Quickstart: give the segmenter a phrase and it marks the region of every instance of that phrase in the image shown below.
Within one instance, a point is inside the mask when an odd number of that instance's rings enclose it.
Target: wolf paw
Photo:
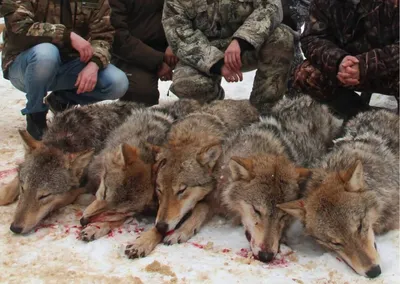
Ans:
[[[109,226],[102,223],[98,225],[95,223],[91,223],[93,224],[90,224],[81,231],[80,236],[81,240],[86,242],[90,242],[100,238],[108,234],[111,230]]]
[[[131,259],[142,257],[144,257],[150,254],[154,249],[161,241],[162,237],[155,228],[145,232],[131,244],[127,245],[125,252],[126,255]]]
[[[197,233],[197,229],[192,230],[186,229],[183,227],[180,228],[164,238],[164,244],[166,245],[170,245],[183,243],[188,241],[191,237]]]
[[[142,257],[144,257],[151,253],[155,246],[154,247],[150,240],[139,237],[134,243],[126,246],[125,254],[131,259]]]

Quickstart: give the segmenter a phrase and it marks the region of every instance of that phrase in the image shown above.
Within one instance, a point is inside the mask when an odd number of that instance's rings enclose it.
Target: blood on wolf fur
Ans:
[[[14,169],[11,169],[0,171],[0,180],[6,178],[8,176],[17,172],[17,168],[12,168]]]

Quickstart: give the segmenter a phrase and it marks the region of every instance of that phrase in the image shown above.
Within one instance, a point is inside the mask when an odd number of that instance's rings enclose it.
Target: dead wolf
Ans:
[[[92,241],[108,233],[114,226],[119,226],[128,216],[153,209],[154,215],[157,210],[157,201],[155,197],[155,188],[152,173],[152,169],[155,159],[151,145],[161,145],[165,143],[168,132],[174,120],[173,117],[155,109],[140,109],[132,112],[131,116],[119,127],[110,133],[104,149],[95,157],[89,167],[89,179],[88,186],[94,186],[96,193],[96,199],[84,210],[81,223],[85,227],[80,234],[83,241]]]
[[[379,264],[379,256],[375,243],[375,234],[382,234],[390,230],[399,229],[399,156],[398,152],[399,134],[399,116],[384,110],[361,113],[348,123],[343,137],[336,140],[333,150],[329,153],[309,171],[305,186],[306,190],[303,198],[278,205],[278,207],[302,221],[305,225],[306,233],[314,237],[316,241],[328,249],[335,252],[352,268],[359,274],[371,278],[377,277],[382,273]]]
[[[280,243],[287,227],[293,219],[292,217],[276,207],[277,204],[297,199],[301,191],[300,186],[305,177],[303,167],[308,166],[323,154],[328,152],[333,140],[339,132],[341,127],[341,122],[330,113],[326,106],[322,106],[306,95],[292,100],[283,99],[272,110],[271,115],[262,119],[262,121],[232,135],[224,145],[224,153],[219,186],[225,206],[240,217],[253,253],[255,257],[264,262],[270,262],[278,252]]]
[[[117,103],[93,105],[70,109],[54,117],[42,141],[36,141],[25,131],[20,131],[25,149],[24,161],[19,167],[18,175],[11,183],[0,190],[0,204],[4,205],[13,202],[19,194],[19,198],[14,218],[10,228],[15,234],[26,233],[33,228],[50,212],[73,202],[83,191],[82,186],[86,181],[85,169],[90,161],[93,154],[101,149],[108,134],[125,120],[127,116],[131,114],[133,110],[138,108],[138,104],[117,102]]]
[[[149,254],[162,239],[168,244],[178,243],[187,241],[202,225],[212,214],[212,209],[210,203],[210,193],[216,188],[217,180],[213,173],[221,155],[223,141],[231,131],[247,126],[254,122],[259,120],[259,115],[256,109],[246,100],[237,101],[233,100],[217,101],[205,106],[198,112],[193,113],[174,123],[168,135],[167,143],[159,147],[153,147],[157,154],[155,169],[156,183],[156,191],[159,201],[159,207],[157,215],[155,228],[143,233],[133,244],[128,246],[125,252],[129,258],[141,257]]]

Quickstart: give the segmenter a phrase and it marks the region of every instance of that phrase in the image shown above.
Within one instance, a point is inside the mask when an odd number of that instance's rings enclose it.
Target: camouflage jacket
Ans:
[[[266,39],[282,21],[283,16],[281,0],[166,0],[163,13],[163,24],[168,42],[175,54],[185,63],[207,74],[210,74],[210,68],[225,56],[221,49],[226,48],[228,44],[234,37],[243,40],[252,45],[255,49],[259,48]]]
[[[110,50],[113,40],[114,30],[110,23],[110,8],[107,0],[70,0],[70,10],[66,11],[72,16],[64,20],[65,23],[61,24],[61,16],[67,8],[61,9],[60,0],[3,0],[0,9],[0,16],[5,18],[6,30],[4,34],[4,45],[2,57],[2,66],[5,77],[7,78],[7,69],[16,57],[25,50],[44,42],[52,43],[59,47],[62,58],[74,58],[79,57],[77,51],[72,48],[70,40],[70,32],[73,31],[89,41],[93,48],[94,54],[92,60],[102,68],[108,66],[110,59]]]
[[[367,80],[392,76],[399,74],[399,0],[361,0],[358,5],[352,4],[350,0],[312,0],[310,7],[310,17],[305,26],[301,41],[303,52],[307,59],[324,73],[335,80],[341,60],[347,55],[352,55],[358,57],[360,70],[360,85]]]

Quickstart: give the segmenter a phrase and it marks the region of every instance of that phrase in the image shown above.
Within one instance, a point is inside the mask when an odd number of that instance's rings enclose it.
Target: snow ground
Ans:
[[[232,226],[222,219],[214,220],[206,226],[188,243],[170,246],[159,245],[151,255],[143,259],[129,260],[124,256],[124,246],[135,238],[142,230],[150,227],[153,220],[146,219],[138,220],[133,218],[108,236],[91,243],[85,243],[77,239],[80,225],[79,221],[83,208],[78,205],[72,205],[57,212],[43,222],[45,224],[29,235],[19,236],[12,234],[9,228],[16,204],[0,208],[0,283],[115,283],[119,280],[123,283],[284,283],[400,283],[399,238],[399,231],[393,231],[376,239],[381,258],[382,275],[376,279],[369,280],[356,274],[333,254],[326,252],[309,238],[303,235],[300,224],[295,224],[288,233],[289,247],[282,245],[282,252],[274,262],[267,265],[247,257],[249,247],[242,228]],[[24,119],[19,112],[25,101],[23,94],[11,86],[8,80],[0,79],[0,187],[10,180],[15,174],[16,163],[23,159],[23,150],[17,132],[17,128],[23,128],[25,124]],[[248,98],[251,88],[254,72],[245,74],[244,82],[240,84],[228,84],[224,82],[227,98]],[[396,107],[395,103],[382,96],[376,96],[373,104]],[[166,97],[169,84],[161,82],[160,87],[163,100],[172,100],[172,96]],[[162,266],[152,270],[153,265],[148,265],[157,260]]]

